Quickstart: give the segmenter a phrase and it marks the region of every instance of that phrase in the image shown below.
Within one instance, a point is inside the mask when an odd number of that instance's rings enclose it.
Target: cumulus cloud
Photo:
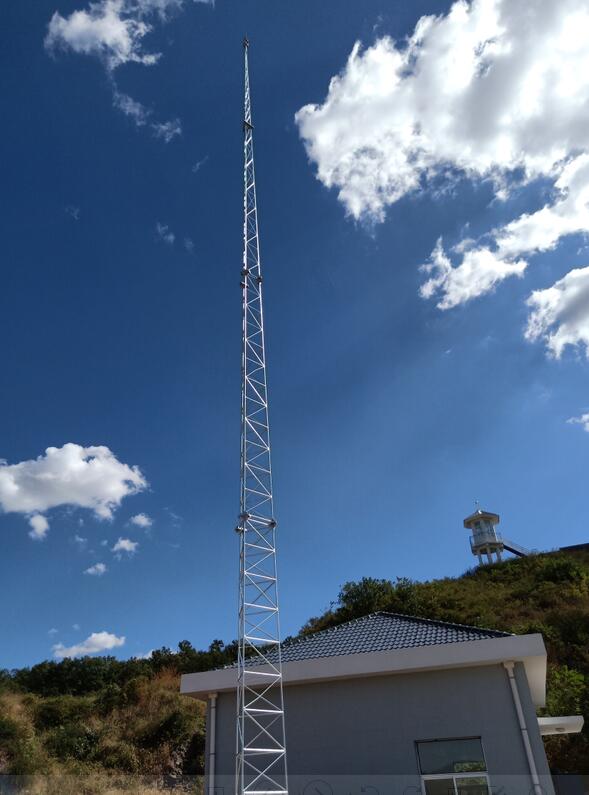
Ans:
[[[589,359],[589,266],[572,270],[550,287],[532,292],[527,301],[531,310],[525,334],[527,339],[533,341],[539,339],[544,341],[550,354],[556,358],[560,358],[564,349],[568,346],[584,348],[585,354]]]
[[[112,548],[112,552],[116,553],[120,553],[125,552],[131,555],[135,552],[139,545],[139,543],[126,538],[119,537],[116,543]]]
[[[357,42],[342,73],[331,80],[325,103],[306,105],[295,116],[310,159],[317,165],[317,176],[327,187],[336,187],[347,211],[357,219],[365,215],[381,221],[386,207],[451,168],[474,178],[491,178],[505,191],[505,178],[519,168],[527,179],[556,173],[564,158],[587,147],[586,126],[589,119],[589,84],[585,77],[589,69],[589,8],[584,0],[563,0],[557,4],[538,0],[517,4],[507,0],[474,0],[471,4],[458,0],[445,16],[422,16],[409,40],[400,44],[385,36],[364,51]]]
[[[104,631],[96,633],[93,633],[85,640],[81,643],[70,647],[66,647],[61,643],[54,645],[52,649],[56,659],[62,659],[89,655],[111,650],[123,646],[126,640],[124,636],[118,637],[114,634]]]
[[[135,525],[142,528],[147,528],[151,527],[153,523],[153,519],[144,513],[140,513],[131,517],[130,522]]]
[[[35,538],[43,538],[49,527],[48,520],[44,515],[48,510],[61,506],[72,506],[92,510],[99,519],[112,519],[113,513],[125,497],[139,492],[147,487],[147,482],[137,466],[130,466],[119,461],[109,448],[104,446],[83,447],[73,443],[69,443],[60,448],[48,447],[44,454],[33,460],[27,460],[13,465],[0,460],[0,508],[7,513],[22,513],[28,517]]]
[[[589,413],[585,413],[577,417],[571,417],[566,421],[570,424],[578,424],[582,426],[585,431],[589,433]]]
[[[445,15],[421,17],[409,39],[398,43],[386,35],[364,50],[357,42],[342,73],[332,78],[324,103],[303,106],[295,116],[299,131],[321,183],[335,189],[348,214],[356,219],[383,220],[388,206],[410,193],[431,189],[460,177],[489,181],[499,199],[507,199],[513,188],[542,177],[553,182],[554,198],[538,211],[524,215],[485,236],[486,241],[463,241],[447,253],[439,240],[424,270],[429,276],[419,291],[424,298],[438,297],[438,308],[449,309],[490,291],[509,276],[522,276],[532,255],[554,248],[563,236],[589,232],[589,149],[586,131],[589,124],[589,36],[589,7],[584,0],[511,2],[507,0],[457,0]],[[539,311],[537,293],[529,301],[534,310],[528,329],[529,338],[543,336],[546,323],[560,308],[560,301]],[[583,340],[576,317],[573,330],[554,337],[554,354],[572,339]],[[544,300],[564,291],[565,285],[560,283],[543,296]]]
[[[523,275],[529,261],[520,257],[554,249],[563,236],[589,232],[589,155],[584,153],[576,157],[565,165],[554,185],[554,200],[535,212],[524,214],[502,227],[493,230],[485,236],[491,240],[492,249],[487,245],[480,246],[473,240],[462,241],[453,251],[463,256],[461,263],[454,266],[444,251],[440,240],[432,253],[430,263],[423,268],[426,272],[435,274],[420,288],[421,297],[428,298],[436,294],[441,296],[437,307],[447,309],[490,291],[501,281],[511,275]]]
[[[31,527],[29,534],[30,537],[36,540],[40,540],[44,539],[49,529],[49,523],[45,516],[38,514],[33,514],[28,520]]]
[[[101,576],[105,574],[107,570],[107,568],[105,564],[99,562],[88,568],[83,573],[93,576]]]
[[[152,112],[139,102],[118,90],[113,75],[116,69],[127,63],[137,63],[152,67],[160,58],[162,53],[146,51],[143,40],[153,29],[153,21],[165,22],[173,12],[181,10],[185,4],[185,0],[96,0],[83,9],[74,11],[67,16],[62,16],[57,10],[49,22],[44,44],[48,51],[54,53],[59,50],[70,51],[77,54],[97,57],[104,64],[113,86],[113,105],[131,118],[139,128],[147,125]],[[167,143],[182,131],[178,119],[165,122],[149,122],[153,134]],[[207,4],[208,0],[193,0]]]
[[[130,61],[151,65],[155,63],[159,57],[159,53],[147,53],[143,51],[142,40],[151,29],[150,25],[133,13],[129,14],[132,6],[124,0],[104,0],[90,4],[87,10],[75,10],[66,18],[56,11],[49,22],[45,45],[50,51],[57,48],[68,49],[78,54],[93,55],[100,57],[111,70]]]

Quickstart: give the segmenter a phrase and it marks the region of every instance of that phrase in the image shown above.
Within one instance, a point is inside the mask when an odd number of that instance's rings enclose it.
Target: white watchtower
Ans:
[[[500,521],[499,515],[491,512],[484,511],[479,508],[472,514],[464,519],[464,527],[472,531],[470,542],[472,554],[478,556],[479,564],[483,564],[483,555],[486,555],[488,564],[493,563],[493,555],[495,555],[497,563],[501,561],[504,548],[503,540],[500,533],[497,532],[496,527]]]

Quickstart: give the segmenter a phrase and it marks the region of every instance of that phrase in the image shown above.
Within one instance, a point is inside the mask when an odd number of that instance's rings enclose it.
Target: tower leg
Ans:
[[[479,565],[483,565],[483,561],[482,556],[480,552],[477,553]]]
[[[487,559],[489,564],[492,564],[493,560],[492,561],[492,556],[490,550],[487,550],[486,555],[487,553]]]

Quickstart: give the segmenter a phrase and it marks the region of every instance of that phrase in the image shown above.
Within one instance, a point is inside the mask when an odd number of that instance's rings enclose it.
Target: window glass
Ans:
[[[438,778],[434,779],[430,779],[424,780],[424,783],[426,795],[455,795],[454,783],[453,778]]]
[[[421,742],[417,744],[421,771],[422,775],[451,773],[484,772],[486,768],[480,738],[467,739],[444,740]]]
[[[486,777],[469,776],[464,778],[456,777],[456,786],[458,795],[488,795],[488,786]]]

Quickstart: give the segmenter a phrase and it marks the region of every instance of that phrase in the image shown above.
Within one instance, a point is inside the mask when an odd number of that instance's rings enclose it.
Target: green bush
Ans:
[[[119,742],[109,741],[97,749],[93,757],[94,761],[100,762],[106,768],[110,770],[117,770],[126,773],[135,773],[139,772],[139,761],[137,751],[131,744],[124,742]]]
[[[39,702],[34,709],[34,720],[36,728],[40,731],[82,721],[91,715],[93,710],[93,701],[85,697],[78,697],[66,695],[49,698]]]
[[[51,729],[45,737],[45,746],[51,754],[62,761],[70,759],[82,761],[89,759],[96,750],[98,739],[97,733],[91,729],[82,725],[68,724]]]
[[[155,748],[166,743],[173,747],[178,747],[187,743],[190,739],[194,731],[194,719],[186,713],[178,709],[174,711],[161,721],[151,726],[138,738],[141,745],[147,748]]]
[[[6,747],[17,739],[18,733],[18,727],[15,722],[8,718],[0,716],[0,748]]]

